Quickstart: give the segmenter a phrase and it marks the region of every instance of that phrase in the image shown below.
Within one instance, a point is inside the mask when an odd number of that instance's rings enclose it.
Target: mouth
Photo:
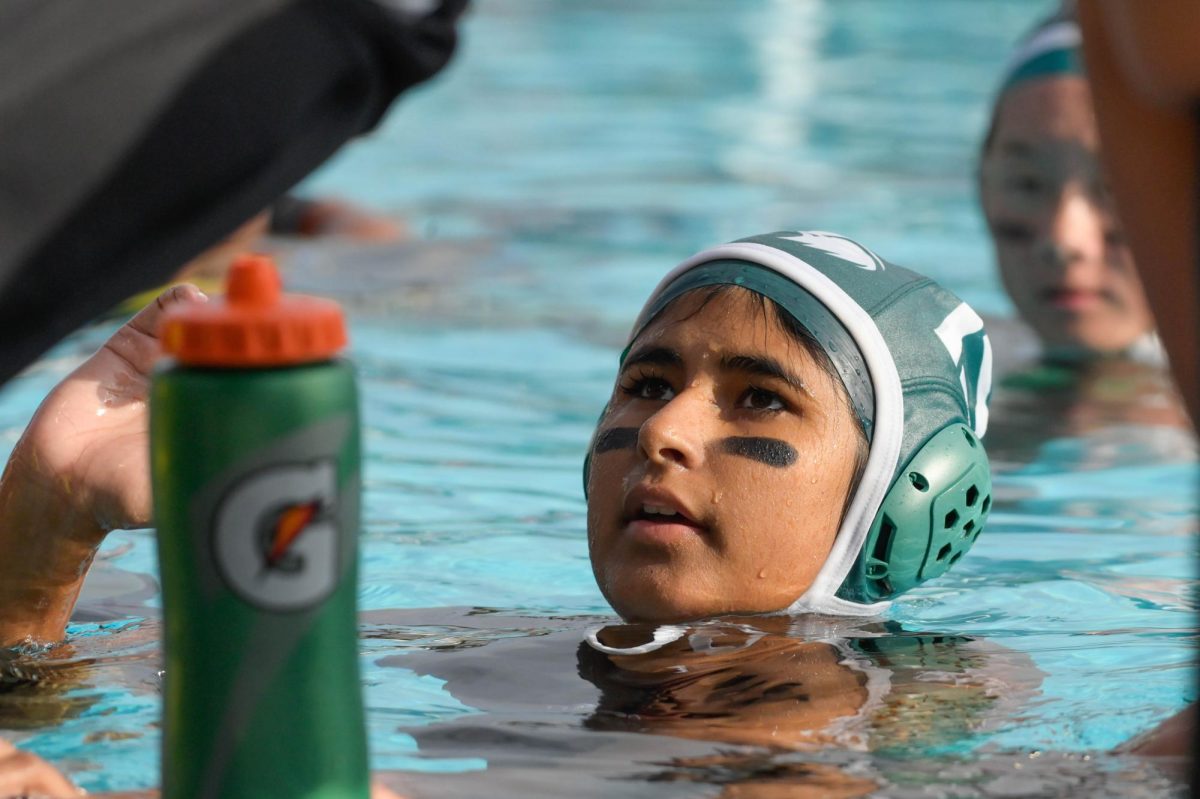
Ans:
[[[647,492],[638,490],[633,493],[626,504],[624,521],[626,534],[642,543],[664,545],[676,544],[689,539],[707,535],[708,529],[680,501],[660,491]]]
[[[1057,287],[1045,290],[1042,294],[1044,301],[1050,306],[1059,310],[1080,312],[1090,310],[1102,304],[1105,298],[1104,293],[1098,290]]]

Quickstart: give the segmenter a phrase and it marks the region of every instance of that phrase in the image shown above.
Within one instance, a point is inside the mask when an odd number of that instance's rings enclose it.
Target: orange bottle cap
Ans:
[[[336,355],[348,343],[342,309],[333,301],[308,296],[283,294],[280,279],[272,258],[261,254],[247,254],[236,258],[228,274],[225,297],[215,297],[207,303],[171,308],[165,313],[160,326],[160,339],[165,352],[186,365],[222,367],[265,367],[293,365],[326,360]]]

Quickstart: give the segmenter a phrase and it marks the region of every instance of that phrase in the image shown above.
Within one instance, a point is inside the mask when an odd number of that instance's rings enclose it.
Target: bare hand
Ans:
[[[147,403],[151,371],[161,351],[156,328],[164,310],[174,305],[205,301],[204,295],[191,285],[170,287],[117,331],[102,348],[55,387],[37,411],[15,453],[31,467],[36,478],[62,492],[64,501],[93,518],[100,536],[112,529],[148,526],[151,516]]]
[[[170,288],[119,330],[96,353],[56,386],[39,408],[12,454],[0,482],[0,647],[25,641],[50,642],[60,640],[90,564],[105,536],[111,529],[147,526],[151,516],[147,403],[151,371],[160,349],[156,331],[163,310],[171,305],[204,301],[203,295],[191,285]]]

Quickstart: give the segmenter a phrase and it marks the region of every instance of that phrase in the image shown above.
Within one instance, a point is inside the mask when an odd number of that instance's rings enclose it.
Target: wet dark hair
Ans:
[[[729,284],[703,286],[685,293],[671,303],[692,294],[699,294],[702,298],[696,310],[684,320],[701,312],[708,303],[721,296],[731,294],[736,290],[752,297],[764,318],[776,325],[804,350],[831,380],[844,407],[854,420],[855,440],[855,462],[841,515],[843,519],[859,486],[869,453],[869,440],[862,421],[854,411],[852,402],[841,376],[827,352],[805,327],[786,309],[770,298],[740,286]]]

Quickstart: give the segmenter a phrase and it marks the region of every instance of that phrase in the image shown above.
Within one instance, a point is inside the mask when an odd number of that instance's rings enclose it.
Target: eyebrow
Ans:
[[[651,364],[663,366],[677,366],[682,364],[682,357],[676,351],[663,347],[654,347],[636,350],[627,357],[622,367],[623,370],[636,365],[645,364]]]
[[[804,381],[783,367],[780,362],[770,357],[757,355],[734,355],[723,357],[720,363],[722,369],[777,379],[782,381],[794,389],[812,398],[812,393]]]
[[[1018,139],[1019,140],[1006,140],[1000,143],[998,150],[1000,154],[1021,159],[1031,159],[1036,157],[1039,149],[1033,144],[1027,141]]]

